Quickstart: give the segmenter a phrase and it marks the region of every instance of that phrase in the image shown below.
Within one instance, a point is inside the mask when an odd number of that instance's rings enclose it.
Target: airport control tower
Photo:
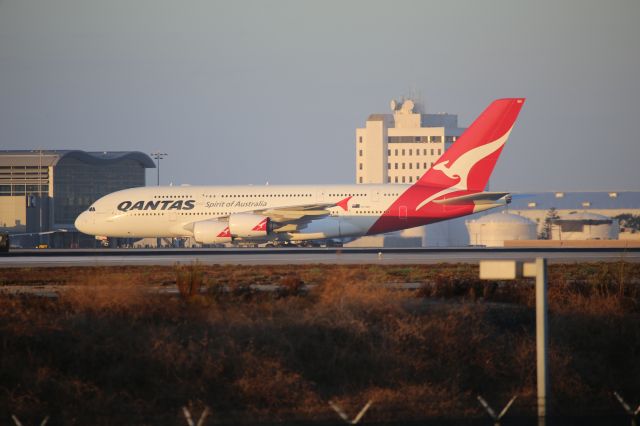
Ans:
[[[400,101],[392,100],[390,104],[391,113],[369,115],[364,128],[356,128],[356,184],[411,184],[417,181],[437,160],[466,129],[458,127],[458,115],[445,113],[429,114],[422,113],[419,103],[412,99],[407,98]],[[368,237],[361,239],[361,244],[372,246],[427,246],[426,226],[382,236]]]
[[[458,115],[446,113],[423,114],[413,99],[405,99],[399,102],[391,100],[391,114],[371,114],[366,121],[365,127],[356,129],[356,183],[371,184],[391,183],[408,184],[415,182],[430,168],[448,147],[466,130],[458,126]]]

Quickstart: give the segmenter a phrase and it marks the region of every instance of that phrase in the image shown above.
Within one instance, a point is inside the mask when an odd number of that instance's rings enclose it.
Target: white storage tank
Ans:
[[[527,240],[536,239],[536,224],[528,219],[519,215],[507,213],[493,213],[474,220],[467,220],[466,224],[469,235],[469,244],[477,246],[497,247],[504,246],[504,241],[511,240]]]
[[[618,220],[599,214],[583,212],[572,212],[552,221],[551,234],[552,240],[605,240],[618,239],[619,229]]]

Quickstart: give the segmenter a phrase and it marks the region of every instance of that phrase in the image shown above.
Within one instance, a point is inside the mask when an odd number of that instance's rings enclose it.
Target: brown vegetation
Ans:
[[[519,394],[511,415],[533,415],[535,396],[534,285],[528,281],[503,283],[479,281],[477,267],[462,265],[412,266],[269,266],[261,267],[188,265],[171,268],[110,268],[0,269],[0,284],[55,285],[69,287],[56,298],[0,295],[0,424],[8,423],[12,412],[30,424],[50,414],[50,424],[182,424],[179,408],[189,402],[198,410],[207,405],[213,410],[208,423],[248,423],[335,419],[326,402],[331,399],[354,413],[370,398],[376,401],[366,419],[380,421],[454,417],[472,418],[484,415],[474,398],[479,393],[497,404]],[[640,397],[640,265],[625,263],[557,265],[550,267],[550,308],[552,413],[595,415],[620,412],[610,393],[616,389],[631,399]],[[396,291],[382,285],[394,282],[423,284],[418,291]],[[180,294],[172,296],[149,291],[150,287],[176,284]],[[260,293],[250,289],[251,284],[277,284],[281,291]]]

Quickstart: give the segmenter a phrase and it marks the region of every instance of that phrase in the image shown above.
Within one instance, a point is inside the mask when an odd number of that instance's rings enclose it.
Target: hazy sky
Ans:
[[[492,189],[520,191],[551,190],[640,190],[640,14],[640,1],[344,1],[296,1],[0,0],[0,149],[57,149],[166,151],[170,156],[162,163],[162,182],[175,184],[352,183],[355,178],[355,128],[362,127],[369,113],[388,112],[390,99],[418,93],[429,112],[457,112],[461,126],[469,125],[491,100],[504,96],[529,98],[493,175]],[[155,182],[155,170],[147,181]]]

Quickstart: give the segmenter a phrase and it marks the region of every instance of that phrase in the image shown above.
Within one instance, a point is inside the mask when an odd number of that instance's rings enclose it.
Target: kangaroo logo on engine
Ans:
[[[195,206],[195,200],[161,200],[147,201],[141,200],[139,201],[124,201],[117,205],[117,209],[125,212],[133,210],[192,210]]]

